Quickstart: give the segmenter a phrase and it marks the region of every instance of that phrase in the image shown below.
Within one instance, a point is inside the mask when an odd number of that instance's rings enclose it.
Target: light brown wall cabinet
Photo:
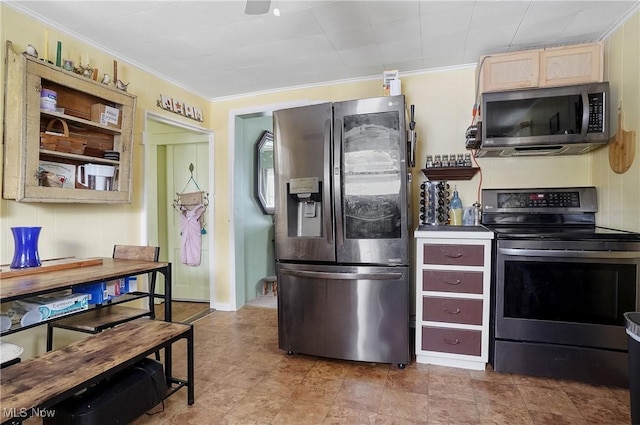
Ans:
[[[460,231],[416,231],[416,362],[479,370],[483,370],[488,360],[489,340],[490,285],[491,267],[491,245],[492,233],[487,231],[464,232]]]
[[[136,101],[135,96],[35,58],[15,52],[9,40],[7,50],[5,121],[3,198],[27,202],[106,203],[131,203],[131,177],[133,125]],[[77,180],[79,166],[87,164],[102,165],[115,168],[115,174],[109,190],[92,190],[80,184]],[[40,107],[41,92],[46,89],[57,93],[57,110],[45,110]],[[54,137],[58,142],[48,143],[47,135],[41,141],[41,136],[47,129],[47,125],[52,121],[54,132],[63,132],[61,120],[67,124],[68,132],[62,137]],[[119,123],[114,124],[100,120],[98,108],[110,107],[110,111],[117,111]],[[105,157],[106,151],[116,151],[120,158]],[[88,181],[82,170],[82,181]]]
[[[561,86],[603,81],[604,73],[602,47],[600,43],[587,44],[557,47],[483,56],[479,60],[480,84],[479,93],[529,88]]]

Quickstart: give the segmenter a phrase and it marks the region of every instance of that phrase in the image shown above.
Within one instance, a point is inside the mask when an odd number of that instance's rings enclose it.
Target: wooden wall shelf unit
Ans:
[[[5,107],[4,183],[2,198],[25,202],[93,203],[131,203],[131,178],[133,127],[136,103],[136,96],[24,54],[15,52],[11,41],[7,41]],[[48,185],[39,178],[40,160],[59,164],[70,175],[79,165],[92,164],[114,166],[116,173],[111,190],[91,190],[76,182],[75,174],[65,188]],[[47,145],[41,145],[41,135],[45,130],[48,123],[55,119],[64,120],[69,127],[68,138],[85,144],[81,151],[71,153],[62,149],[52,149]],[[96,112],[100,105],[111,107],[118,111],[119,125],[101,123]],[[54,90],[57,95],[57,111],[40,109],[40,96],[43,89]],[[104,158],[105,151],[116,151],[120,159]]]
[[[469,180],[480,170],[476,167],[434,167],[430,168],[422,169],[423,174],[431,181],[465,180]]]

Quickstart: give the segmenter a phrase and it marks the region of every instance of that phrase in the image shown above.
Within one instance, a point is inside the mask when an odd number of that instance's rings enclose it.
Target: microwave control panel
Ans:
[[[589,110],[588,133],[599,133],[604,131],[604,93],[592,93],[588,94],[589,104]]]

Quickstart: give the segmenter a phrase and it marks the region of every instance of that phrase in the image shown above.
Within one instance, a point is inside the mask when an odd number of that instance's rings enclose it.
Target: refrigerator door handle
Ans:
[[[324,176],[325,182],[323,185],[323,196],[325,200],[324,205],[324,227],[327,233],[327,240],[328,244],[333,244],[334,236],[334,230],[332,213],[333,209],[333,201],[330,195],[331,191],[330,184],[332,180],[331,172],[332,168],[330,165],[324,168]],[[331,120],[325,120],[324,137],[324,156],[331,164]]]
[[[343,123],[341,119],[336,118],[334,121],[334,127],[333,131],[334,135],[333,142],[333,164],[334,168],[333,183],[333,198],[335,205],[334,209],[335,217],[335,235],[338,251],[344,243],[344,232],[345,230],[343,221],[344,219],[342,201],[342,171],[343,127]]]
[[[379,273],[351,273],[329,272],[294,270],[283,268],[280,273],[284,274],[299,277],[313,278],[318,279],[347,280],[400,280],[403,276],[402,272]]]

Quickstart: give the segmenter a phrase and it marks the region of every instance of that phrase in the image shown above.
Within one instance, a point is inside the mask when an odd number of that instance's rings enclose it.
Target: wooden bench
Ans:
[[[28,417],[43,412],[77,392],[94,384],[139,361],[160,349],[165,349],[165,358],[171,358],[170,351],[173,343],[181,339],[187,339],[187,380],[171,378],[171,365],[165,363],[165,372],[169,389],[167,397],[186,385],[189,406],[194,403],[194,370],[193,329],[192,325],[166,322],[147,318],[139,318],[55,350],[3,369],[0,378],[1,387],[0,404],[2,410],[0,422],[9,424],[20,423]]]
[[[59,328],[85,332],[95,334],[115,326],[140,317],[150,316],[150,310],[123,306],[114,305],[88,311],[84,313],[60,319],[49,323],[50,328]],[[52,342],[48,334],[47,345],[47,350],[51,351],[53,347],[48,344]]]

